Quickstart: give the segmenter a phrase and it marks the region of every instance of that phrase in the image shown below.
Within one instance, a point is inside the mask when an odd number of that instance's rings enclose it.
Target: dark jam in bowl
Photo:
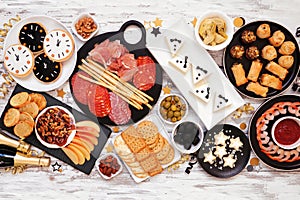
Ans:
[[[274,136],[278,143],[279,143],[283,145],[291,145],[298,141],[298,140],[300,136],[300,129],[298,124],[295,120],[291,119],[285,119],[281,121],[276,125],[274,133]]]
[[[200,141],[199,134],[200,130],[196,123],[190,122],[184,122],[180,124],[179,124],[176,129],[175,131],[174,140],[176,143],[181,145],[185,148],[183,149],[190,150],[193,144],[195,147]]]
[[[45,108],[47,109],[44,113],[40,115],[37,121],[36,128],[37,131],[41,139],[46,142],[50,144],[55,144],[59,146],[64,146],[67,142],[68,138],[72,132],[75,128],[74,122],[70,115],[64,111],[64,110],[57,107],[53,107],[51,108]]]

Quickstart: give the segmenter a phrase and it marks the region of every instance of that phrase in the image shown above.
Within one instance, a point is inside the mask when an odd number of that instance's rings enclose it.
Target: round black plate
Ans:
[[[239,29],[234,35],[232,40],[225,50],[223,59],[223,63],[225,70],[227,76],[231,82],[240,93],[246,96],[251,98],[264,99],[272,97],[282,93],[291,85],[297,76],[299,69],[299,47],[297,42],[293,35],[283,26],[273,22],[267,21],[257,21],[248,24]],[[244,30],[250,30],[256,33],[256,29],[263,23],[269,24],[271,29],[271,36],[276,30],[281,30],[285,35],[285,41],[292,41],[296,45],[296,49],[292,55],[294,58],[294,62],[293,66],[289,70],[288,74],[282,83],[282,90],[277,90],[270,88],[267,94],[266,98],[262,97],[251,92],[246,89],[247,83],[242,85],[238,87],[236,85],[235,79],[231,69],[232,65],[236,62],[242,63],[247,76],[248,72],[249,72],[252,61],[248,60],[245,56],[245,53],[241,59],[236,59],[231,57],[230,52],[231,47],[235,45],[241,45],[245,47],[245,51],[251,45],[257,46],[261,51],[264,46],[269,45],[268,39],[261,39],[257,37],[257,39],[255,42],[246,45],[242,43],[241,39],[241,35]],[[265,67],[269,61],[265,60],[260,56],[259,58]],[[270,74],[272,73],[263,68],[260,74],[266,73]],[[273,61],[277,62],[277,60],[280,56],[279,52],[278,55]],[[280,48],[276,48],[277,50]]]
[[[107,39],[111,41],[120,40],[120,43],[124,45],[128,49],[130,53],[134,54],[136,59],[139,56],[147,56],[151,57],[156,64],[156,81],[154,86],[149,90],[144,92],[150,96],[155,100],[149,103],[151,106],[155,105],[160,95],[161,90],[162,86],[162,69],[157,61],[146,47],[146,31],[144,27],[141,23],[137,21],[132,20],[123,24],[119,31],[114,32],[110,32],[99,35],[89,40],[78,50],[77,55],[77,61],[76,66],[72,75],[69,80],[71,92],[75,101],[82,111],[89,115],[93,115],[89,110],[88,106],[81,103],[77,101],[75,96],[73,94],[73,90],[71,80],[74,74],[79,71],[78,65],[82,64],[81,60],[86,58],[88,54],[94,47],[94,45],[102,42]],[[134,44],[127,43],[124,37],[124,31],[130,26],[136,26],[141,30],[142,34],[142,38],[138,43]],[[131,113],[131,120],[129,120],[128,124],[137,122],[147,115],[150,111],[148,107],[144,105],[142,110],[138,110],[130,105]],[[104,124],[109,125],[117,125],[110,120],[108,116],[102,118],[98,117],[98,121]]]
[[[198,152],[197,157],[198,161],[204,170],[211,175],[217,177],[222,178],[226,178],[234,176],[241,172],[246,166],[250,158],[250,152],[251,150],[248,139],[245,134],[238,128],[232,125],[228,124],[218,124],[208,131],[206,133],[201,147]],[[214,135],[218,134],[222,129],[225,135],[230,136],[230,139],[239,137],[243,145],[240,150],[235,152],[234,156],[235,155],[237,159],[233,168],[227,167],[223,167],[221,159],[217,158],[215,163],[211,164],[207,162],[204,162],[204,153],[208,153],[211,149],[214,153],[214,147],[216,146],[214,143]],[[227,152],[231,152],[234,150],[231,148],[229,148],[229,138],[226,142],[226,148]]]
[[[256,135],[257,137],[256,130],[256,123],[259,118],[270,108],[276,103],[281,102],[300,102],[300,96],[294,95],[281,95],[283,96],[275,97],[263,103],[257,110],[251,118],[248,133],[249,131],[249,136],[250,144],[255,154],[267,165],[276,169],[285,170],[291,170],[296,169],[300,167],[300,160],[293,162],[279,162],[270,158],[264,153],[262,152],[257,140]],[[268,124],[268,128],[266,131],[269,133],[268,136],[271,136],[270,132],[272,126],[276,120],[280,118],[289,115],[294,116],[296,115],[291,115],[288,111],[287,114],[281,114],[274,118],[274,120],[270,120]],[[272,136],[271,139],[272,141]]]

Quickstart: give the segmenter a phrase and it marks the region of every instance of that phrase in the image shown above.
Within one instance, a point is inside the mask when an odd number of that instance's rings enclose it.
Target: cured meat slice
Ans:
[[[154,86],[156,78],[156,65],[154,61],[149,57],[147,56],[141,56],[137,58],[138,72],[134,75],[133,80],[133,84],[139,89],[143,91],[146,91],[150,89]]]
[[[87,105],[88,103],[88,96],[87,92],[91,84],[90,82],[83,79],[79,77],[79,74],[90,78],[90,76],[86,73],[82,71],[80,71],[75,74],[74,75],[71,80],[71,84],[73,89],[73,93],[76,99],[81,103]]]
[[[120,97],[114,93],[113,92],[109,92],[110,99],[111,103],[111,107],[112,107],[111,111],[108,116],[115,124],[119,125],[126,124],[131,118],[131,111],[127,102],[125,101]]]
[[[98,117],[104,117],[106,116],[110,113],[111,109],[111,105],[108,90],[105,88],[101,86],[94,84],[93,84],[89,87],[88,94],[88,106],[91,113]]]

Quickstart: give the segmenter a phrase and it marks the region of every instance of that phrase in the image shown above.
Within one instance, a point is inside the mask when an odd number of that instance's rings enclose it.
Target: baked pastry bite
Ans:
[[[249,30],[244,30],[242,33],[241,39],[243,43],[248,44],[252,43],[252,42],[256,41],[256,36],[253,31]]]
[[[280,79],[272,75],[268,74],[262,74],[260,81],[261,85],[265,86],[270,87],[277,90],[282,90],[282,83]]]
[[[234,58],[240,59],[244,54],[245,52],[244,46],[240,45],[235,45],[231,47],[230,52],[231,56]]]
[[[257,82],[251,82],[247,85],[246,90],[247,90],[256,94],[257,95],[264,97],[268,96],[267,95],[268,89],[268,87],[265,87],[261,85]]]
[[[271,61],[277,57],[277,52],[274,46],[270,45],[266,45],[262,50],[262,57],[267,60]]]
[[[278,62],[279,65],[287,69],[291,68],[293,65],[294,61],[294,57],[290,55],[286,55],[279,57]]]
[[[246,49],[246,56],[249,60],[253,60],[259,57],[260,53],[260,52],[257,46],[250,46],[250,47]]]
[[[259,59],[255,59],[257,60],[252,61],[250,69],[247,76],[247,79],[252,81],[255,82],[259,79],[258,78],[263,66],[263,64]]]
[[[236,82],[236,85],[239,86],[244,84],[248,82],[248,80],[245,76],[245,71],[242,64],[240,63],[234,63],[232,67],[231,68],[232,71]]]
[[[263,39],[268,38],[271,36],[271,32],[269,24],[262,24],[257,28],[256,33],[256,34],[259,38]]]
[[[294,43],[290,41],[285,41],[281,46],[278,51],[280,54],[285,55],[290,55],[295,51],[296,47]]]
[[[284,42],[285,38],[285,37],[284,33],[279,30],[278,30],[274,32],[271,38],[269,38],[269,40],[270,44],[276,47],[278,47]]]
[[[288,74],[288,70],[282,67],[278,64],[272,61],[270,62],[269,62],[265,68],[266,69],[276,75],[282,80],[284,80],[287,74]]]

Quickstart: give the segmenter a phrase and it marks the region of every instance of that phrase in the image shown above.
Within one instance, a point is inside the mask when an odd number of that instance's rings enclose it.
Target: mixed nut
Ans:
[[[76,30],[78,34],[84,38],[84,39],[89,38],[92,33],[97,30],[97,25],[94,20],[90,17],[82,17],[76,22],[75,27]]]
[[[114,175],[119,171],[121,167],[119,163],[117,158],[112,155],[109,155],[104,158],[100,159],[98,167],[100,172],[103,175],[109,178],[110,178]]]

